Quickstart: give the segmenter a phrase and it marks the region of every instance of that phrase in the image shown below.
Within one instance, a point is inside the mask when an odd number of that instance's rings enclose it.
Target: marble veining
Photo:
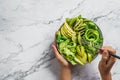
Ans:
[[[63,0],[65,1],[57,0],[23,0],[0,0],[0,80],[58,80],[60,77],[60,65],[58,61],[56,59],[54,55],[51,46],[52,42],[53,43],[56,30],[58,30],[60,26],[65,20],[65,18],[69,17],[73,17],[81,14],[85,17],[95,21],[102,31],[104,38],[104,45],[107,45],[112,46],[117,50],[117,54],[120,55],[120,36],[119,38],[120,30],[120,1],[118,0]],[[100,80],[100,75],[98,69],[98,64],[101,58],[100,54],[91,64],[87,64],[84,66],[80,66],[78,65],[73,68],[72,71],[73,80]],[[120,80],[120,63],[118,59],[112,70],[112,74],[113,80]]]

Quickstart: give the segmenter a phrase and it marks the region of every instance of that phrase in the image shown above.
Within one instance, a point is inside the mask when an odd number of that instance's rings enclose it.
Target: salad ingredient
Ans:
[[[79,16],[72,18],[66,18],[66,20],[61,27],[56,33],[56,41],[58,49],[61,55],[72,64],[75,65],[77,64],[84,65],[88,62],[89,63],[91,63],[98,54],[98,50],[94,47],[100,48],[102,45],[103,41],[103,37],[101,32],[98,26],[92,21],[86,18],[82,18],[82,17],[80,14]]]

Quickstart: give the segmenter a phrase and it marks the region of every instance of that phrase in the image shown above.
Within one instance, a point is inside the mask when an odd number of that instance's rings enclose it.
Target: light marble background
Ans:
[[[64,21],[66,17],[72,17],[76,16],[80,14],[87,18],[91,19],[96,22],[102,31],[104,36],[104,45],[108,45],[113,46],[116,50],[117,48],[117,54],[120,55],[120,0],[0,0],[0,80],[59,80],[60,72],[60,65],[54,56],[51,47],[51,45],[54,39],[54,34],[55,32],[60,26]],[[98,63],[101,57],[100,54],[91,64],[87,64],[84,66],[75,66],[73,70],[73,80],[100,80],[100,76],[98,70]],[[120,62],[118,59],[112,70],[112,74],[113,80],[120,80]]]

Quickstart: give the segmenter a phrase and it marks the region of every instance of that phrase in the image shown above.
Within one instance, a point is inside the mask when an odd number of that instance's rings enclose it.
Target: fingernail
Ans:
[[[107,56],[107,52],[105,50],[103,53],[103,56]]]
[[[52,48],[54,48],[54,44],[52,44]]]

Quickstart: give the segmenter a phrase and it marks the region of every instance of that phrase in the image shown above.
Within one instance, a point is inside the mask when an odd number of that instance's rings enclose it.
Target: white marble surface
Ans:
[[[60,26],[64,21],[66,17],[72,17],[76,16],[80,14],[87,18],[94,20],[99,26],[103,33],[104,37],[104,45],[108,45],[112,46],[117,49],[117,54],[120,55],[120,4],[120,0],[0,0],[0,80],[59,80],[60,72],[60,66],[53,54],[51,47],[50,47],[54,39],[54,34],[55,32]],[[100,59],[100,54],[91,64],[87,64],[84,66],[76,66],[73,70],[73,80],[100,80],[100,76],[98,70],[98,63]],[[112,70],[112,74],[113,80],[120,80],[120,62],[118,59],[115,65]]]

